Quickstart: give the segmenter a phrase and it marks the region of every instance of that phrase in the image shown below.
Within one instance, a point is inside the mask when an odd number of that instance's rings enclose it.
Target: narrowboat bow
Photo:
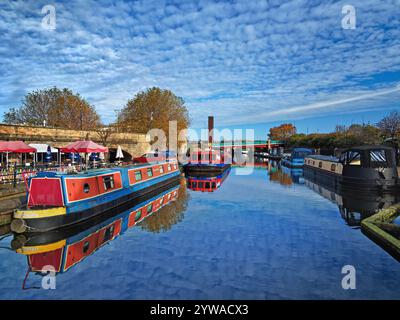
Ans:
[[[115,208],[127,202],[144,195],[173,181],[179,179],[180,172],[176,161],[165,161],[160,163],[95,170],[90,170],[86,172],[77,174],[70,174],[58,172],[42,172],[29,179],[27,198],[27,208],[16,210],[11,225],[12,231],[17,233],[30,232],[42,232],[74,224],[89,219],[110,209]]]

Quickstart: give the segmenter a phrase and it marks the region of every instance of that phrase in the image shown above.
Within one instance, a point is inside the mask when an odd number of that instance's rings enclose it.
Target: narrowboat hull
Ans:
[[[184,166],[184,170],[185,174],[190,175],[196,175],[196,174],[200,175],[210,173],[218,175],[223,173],[230,168],[231,168],[231,164],[187,164]]]
[[[342,188],[343,190],[369,192],[395,192],[400,191],[398,178],[386,179],[377,179],[370,171],[366,171],[357,177],[355,176],[346,176],[311,166],[305,165],[304,168],[304,177],[309,180],[326,185],[331,188]]]

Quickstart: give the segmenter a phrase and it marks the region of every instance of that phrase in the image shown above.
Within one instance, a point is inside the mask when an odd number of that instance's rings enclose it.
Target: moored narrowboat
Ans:
[[[195,151],[190,154],[189,162],[184,165],[184,170],[186,175],[195,174],[209,173],[211,172],[216,174],[220,174],[224,172],[231,167],[231,164],[224,161],[224,154],[215,150],[203,150],[201,151]]]
[[[110,215],[106,215],[98,221],[92,222],[92,220],[65,229],[41,233],[23,234],[15,235],[11,245],[14,250],[18,253],[26,255],[28,260],[29,270],[33,272],[42,272],[45,266],[53,266],[56,273],[62,273],[67,271],[95,252],[106,244],[120,236],[129,229],[137,225],[177,199],[180,186],[178,180],[170,186],[161,192],[148,196],[142,197],[131,207]]]
[[[339,158],[328,156],[311,155],[305,158],[304,175],[307,179],[325,184],[332,187],[340,187],[345,189],[371,191],[387,192],[399,190],[399,182],[398,173],[396,165],[394,149],[389,147],[379,146],[366,146],[351,148],[342,152]]]
[[[312,154],[314,152],[310,149],[306,148],[294,148],[290,156],[288,157],[284,157],[281,161],[282,165],[283,165],[289,168],[303,168],[304,164],[304,159],[308,156]]]
[[[105,169],[91,170],[83,173],[73,174],[57,172],[41,172],[28,180],[27,207],[15,211],[11,225],[11,229],[16,233],[31,232],[42,232],[63,227],[87,220],[110,209],[115,208],[131,200],[144,195],[179,178],[180,173],[177,161],[166,161],[147,165],[138,165]]]

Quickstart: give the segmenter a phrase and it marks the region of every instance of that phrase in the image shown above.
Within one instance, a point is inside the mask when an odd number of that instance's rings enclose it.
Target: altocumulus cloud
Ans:
[[[400,96],[397,86],[400,79],[400,1],[359,0],[343,1],[308,1],[304,0],[282,1],[241,0],[235,1],[166,1],[158,0],[120,1],[116,0],[62,1],[17,1],[0,1],[0,112],[17,105],[25,93],[35,89],[54,86],[67,87],[79,92],[98,108],[105,122],[113,121],[114,110],[119,108],[138,91],[154,85],[171,89],[187,101],[195,126],[209,114],[214,114],[221,125],[261,122],[303,118],[340,113],[398,108],[394,103]],[[341,26],[341,10],[344,4],[352,4],[357,10],[357,29],[344,31]],[[44,30],[41,26],[42,6],[54,3],[57,14],[56,31]]]

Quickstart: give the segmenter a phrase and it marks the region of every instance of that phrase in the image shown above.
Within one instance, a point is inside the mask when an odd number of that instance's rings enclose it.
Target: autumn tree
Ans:
[[[172,91],[155,87],[154,87],[138,93],[137,93],[133,99],[129,100],[120,113],[117,122],[117,126],[123,130],[128,132],[143,133],[147,133],[152,129],[162,129],[168,140],[169,130],[169,121],[177,121],[177,128],[178,132],[189,127],[190,122],[189,115],[183,99],[175,95]]]
[[[41,126],[45,123],[49,126],[83,130],[93,129],[101,125],[100,118],[93,106],[92,106],[78,94],[74,94],[71,90],[65,88],[61,90],[55,87],[50,89],[37,90],[27,94],[22,101],[22,105],[18,108],[13,108],[8,112],[5,113],[3,119],[5,123],[16,124],[24,124]]]
[[[383,137],[388,138],[392,138],[392,139],[399,135],[400,131],[400,113],[397,111],[392,111],[390,114],[378,122],[377,126],[381,131]]]
[[[82,130],[92,130],[100,126],[101,122],[99,116],[93,107],[85,100],[78,95],[62,95],[56,100],[56,104],[49,110],[49,126],[68,128]]]
[[[269,133],[269,135],[270,139],[275,140],[287,141],[291,136],[295,135],[297,131],[296,127],[292,124],[288,123],[286,123],[279,126],[270,128]]]

